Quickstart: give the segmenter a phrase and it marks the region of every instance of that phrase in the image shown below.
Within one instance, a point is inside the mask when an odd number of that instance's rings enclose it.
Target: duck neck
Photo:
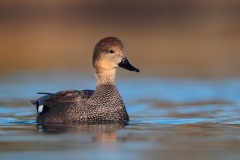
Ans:
[[[96,82],[96,86],[98,87],[102,85],[115,85],[115,79],[116,73],[116,69],[102,71],[102,70],[100,71],[95,69]]]

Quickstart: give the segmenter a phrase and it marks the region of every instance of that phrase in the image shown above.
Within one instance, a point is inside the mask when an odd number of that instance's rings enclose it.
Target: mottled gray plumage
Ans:
[[[36,106],[38,111],[37,122],[40,123],[60,123],[83,122],[98,122],[102,121],[117,122],[123,122],[130,121],[123,101],[115,85],[115,78],[116,70],[119,66],[128,70],[133,71],[139,72],[139,70],[130,64],[125,56],[124,51],[124,47],[121,41],[114,37],[108,37],[101,40],[96,44],[93,55],[93,66],[95,71],[96,79],[96,90],[84,90],[80,91],[76,90],[71,90],[61,91],[54,94],[52,93],[40,93],[42,94],[47,94],[31,102]]]

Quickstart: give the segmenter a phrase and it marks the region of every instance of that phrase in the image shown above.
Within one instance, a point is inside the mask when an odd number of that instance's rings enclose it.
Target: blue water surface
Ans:
[[[37,92],[55,92],[68,89],[95,89],[95,79],[93,75],[63,70],[65,71],[31,72],[18,72],[0,77],[0,146],[1,158],[6,159],[94,159],[119,159],[162,159],[166,160],[189,159],[221,160],[230,159],[238,159],[240,155],[239,149],[240,145],[240,78],[218,79],[197,79],[177,78],[155,77],[142,77],[138,75],[126,76],[119,74],[116,84],[123,99],[130,117],[130,122],[127,124],[65,124],[43,125],[37,124],[35,120],[37,114],[36,109],[29,101],[38,97]]]

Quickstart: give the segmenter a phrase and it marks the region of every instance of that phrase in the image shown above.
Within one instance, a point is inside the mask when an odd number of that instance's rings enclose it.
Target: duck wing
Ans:
[[[64,90],[66,91],[61,91],[56,93],[52,93],[40,92],[37,94],[45,94],[45,95],[35,100],[32,100],[31,103],[36,106],[38,113],[43,113],[47,111],[48,111],[48,109],[52,107],[64,105],[69,104],[83,103],[88,99],[91,97],[94,92],[94,90],[84,90],[80,91],[76,90]]]

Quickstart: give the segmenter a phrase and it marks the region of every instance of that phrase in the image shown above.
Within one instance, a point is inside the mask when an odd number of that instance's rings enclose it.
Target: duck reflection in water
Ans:
[[[40,133],[41,132],[48,134],[91,134],[93,135],[92,139],[93,141],[106,142],[114,142],[118,141],[116,132],[124,128],[129,124],[127,123],[107,123],[100,122],[96,123],[75,123],[55,124],[37,124],[37,129]]]

